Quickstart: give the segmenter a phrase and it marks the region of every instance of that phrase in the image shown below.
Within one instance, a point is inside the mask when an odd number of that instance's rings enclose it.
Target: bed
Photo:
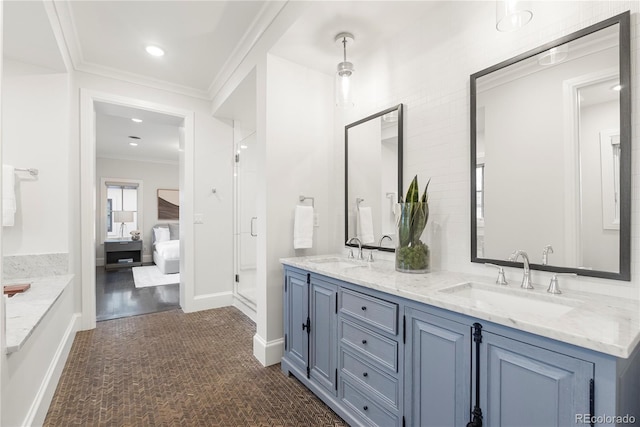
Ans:
[[[179,273],[180,255],[179,227],[178,223],[161,223],[154,226],[152,230],[152,242],[153,260],[163,274]]]

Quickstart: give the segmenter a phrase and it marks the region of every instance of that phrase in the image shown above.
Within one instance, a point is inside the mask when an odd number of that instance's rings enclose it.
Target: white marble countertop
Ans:
[[[628,358],[640,341],[640,301],[571,290],[559,295],[551,295],[546,292],[546,286],[538,285],[532,290],[522,290],[517,283],[505,287],[499,286],[486,277],[467,274],[441,271],[425,274],[409,274],[395,271],[394,262],[387,260],[377,260],[372,263],[359,262],[363,265],[355,268],[345,263],[316,262],[320,259],[337,258],[345,259],[341,254],[280,259],[281,263],[394,295],[456,312],[614,356]],[[469,282],[477,283],[480,291],[498,292],[506,296],[504,302],[496,298],[477,300],[447,291],[446,289]],[[519,306],[510,303],[508,297],[523,297],[523,304]],[[561,310],[554,310],[559,302]]]
[[[72,281],[74,275],[58,275],[48,277],[32,278],[21,280],[13,280],[3,284],[7,285],[15,283],[31,283],[31,287],[23,293],[17,294],[10,298],[5,295],[6,333],[6,353],[9,354],[20,350],[26,341],[65,289]]]

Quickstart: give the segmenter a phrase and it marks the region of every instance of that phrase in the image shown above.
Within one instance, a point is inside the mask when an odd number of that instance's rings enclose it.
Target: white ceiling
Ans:
[[[271,52],[291,61],[328,74],[335,74],[337,65],[342,59],[342,44],[334,41],[335,36],[342,32],[351,32],[356,40],[347,44],[347,58],[357,66],[357,59],[373,49],[386,39],[400,32],[424,16],[442,2],[428,1],[358,1],[320,1],[310,2],[308,10],[295,22],[273,48]]]
[[[74,69],[165,89],[210,100],[215,89],[231,72],[285,5],[283,1],[208,0],[197,1],[159,0],[130,1],[60,0],[53,2],[29,1],[4,1],[4,24],[5,58],[64,72],[65,66],[58,46],[64,47]],[[338,32],[348,31],[356,35],[354,44],[348,46],[348,57],[355,61],[386,38],[400,31],[423,16],[440,2],[422,1],[338,1],[290,3],[305,11],[271,50],[275,55],[332,75],[341,57],[341,45],[332,41]],[[149,116],[141,125],[129,120],[134,115],[142,117],[153,113],[134,111],[104,104],[97,110],[98,141],[97,154],[102,157],[145,159],[164,162],[177,162],[177,123],[168,123],[166,118]],[[144,50],[146,44],[156,44],[166,51],[165,57],[157,58],[149,56]],[[129,134],[142,137],[137,147],[129,147]],[[255,120],[255,111],[242,114],[247,124]],[[255,81],[240,86],[255,92]],[[231,101],[226,107],[231,110],[239,110]],[[62,34],[64,39],[56,41],[55,34]]]
[[[178,129],[182,122],[180,118],[144,110],[104,103],[96,103],[96,158],[111,158],[177,164],[179,159],[179,133]],[[131,118],[138,118],[144,120],[140,123],[132,122]],[[131,141],[138,142],[137,146],[128,145]],[[130,139],[129,136],[138,136],[139,140]]]

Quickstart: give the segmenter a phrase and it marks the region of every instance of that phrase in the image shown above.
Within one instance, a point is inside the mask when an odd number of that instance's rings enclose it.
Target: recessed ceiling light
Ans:
[[[153,56],[160,57],[164,55],[165,54],[164,50],[156,46],[150,45],[145,48],[145,49],[147,53]]]
[[[611,87],[611,90],[617,91],[621,91],[622,87],[620,84],[618,84]]]
[[[138,146],[138,143],[134,142],[129,142],[129,145],[132,146]]]
[[[143,122],[142,121],[142,119],[134,118],[130,119],[134,122],[139,123]]]

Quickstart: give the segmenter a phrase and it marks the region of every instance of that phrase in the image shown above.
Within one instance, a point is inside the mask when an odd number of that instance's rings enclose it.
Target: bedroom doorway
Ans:
[[[256,188],[257,180],[256,161],[257,151],[256,147],[257,139],[255,130],[243,129],[238,123],[234,121],[235,161],[235,168],[234,172],[236,195],[236,227],[235,231],[236,253],[236,276],[235,280],[236,296],[255,311],[256,304],[256,255],[257,239]]]
[[[103,102],[95,102],[96,139],[95,166],[96,183],[100,183],[97,193],[98,199],[96,222],[96,322],[180,308],[179,240],[179,200],[168,202],[159,195],[171,190],[177,194],[180,186],[180,159],[182,118],[151,111]],[[157,227],[166,230],[166,244],[175,243],[169,252],[160,252],[158,238],[154,232]],[[157,252],[161,253],[160,264],[156,257]],[[167,215],[168,207],[176,208]],[[166,267],[169,263],[173,266],[169,272]]]

